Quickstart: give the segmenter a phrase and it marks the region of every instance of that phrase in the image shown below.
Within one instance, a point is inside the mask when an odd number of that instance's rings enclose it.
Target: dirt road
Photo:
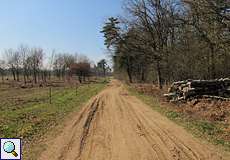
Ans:
[[[108,87],[94,98],[72,119],[68,121],[62,133],[57,137],[47,142],[47,150],[43,153],[39,159],[44,160],[218,160],[225,158],[215,151],[214,151],[212,146],[201,143],[190,135],[185,130],[153,110],[135,97],[127,95],[127,92],[118,81],[112,81]]]

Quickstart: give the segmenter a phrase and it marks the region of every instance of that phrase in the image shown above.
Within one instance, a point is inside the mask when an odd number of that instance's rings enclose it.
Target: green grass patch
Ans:
[[[23,138],[25,140],[29,140],[38,135],[42,135],[47,132],[50,128],[56,125],[69,113],[73,111],[77,111],[83,103],[87,102],[92,96],[94,96],[105,87],[106,83],[99,83],[84,85],[80,86],[77,91],[77,96],[75,87],[52,88],[52,104],[49,103],[49,88],[41,88],[36,90],[32,89],[30,94],[27,93],[25,97],[20,91],[15,91],[20,98],[20,102],[15,103],[14,100],[3,103],[0,102],[0,108],[2,108],[0,111],[0,137],[8,138],[17,137]],[[26,91],[30,93],[30,90]]]
[[[158,98],[153,96],[145,95],[144,94],[139,92],[130,86],[126,86],[130,93],[132,95],[136,96],[148,105],[152,107],[152,108],[176,123],[181,126],[182,126],[191,133],[195,136],[202,139],[205,139],[210,142],[216,145],[220,145],[224,147],[227,151],[230,151],[230,142],[224,139],[223,138],[224,133],[225,135],[223,128],[224,128],[222,124],[217,122],[211,122],[203,120],[192,118],[185,114],[177,112],[173,107],[161,105]]]

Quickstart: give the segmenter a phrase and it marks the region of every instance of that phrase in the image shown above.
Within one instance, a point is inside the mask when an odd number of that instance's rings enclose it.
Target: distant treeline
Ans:
[[[102,33],[104,33],[105,43],[109,50],[114,63],[114,71],[117,76],[124,79],[124,74],[128,78],[130,82],[144,82],[149,81],[157,82],[161,88],[163,83],[168,82],[187,79],[212,79],[224,77],[229,77],[230,73],[230,1],[226,0],[126,0],[125,7],[125,14],[119,18],[110,17],[103,27]]]
[[[106,60],[103,59],[96,64],[90,60],[84,55],[73,54],[67,53],[58,53],[54,51],[50,54],[46,55],[46,54],[42,48],[30,48],[26,45],[22,45],[16,49],[8,49],[4,51],[3,56],[3,60],[0,60],[0,71],[2,82],[9,80],[18,81],[26,83],[31,83],[46,82],[51,79],[52,76],[60,80],[68,80],[75,75],[78,76],[79,83],[85,81],[87,77],[92,76],[105,76],[111,72],[110,68],[107,64]]]

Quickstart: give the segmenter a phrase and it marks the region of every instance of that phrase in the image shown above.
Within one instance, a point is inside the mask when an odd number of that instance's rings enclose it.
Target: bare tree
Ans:
[[[11,70],[13,77],[14,80],[17,81],[15,80],[19,81],[19,74],[20,60],[20,56],[19,52],[15,51],[12,49],[7,49],[9,50],[5,50],[6,60],[7,58],[7,63],[9,67]]]
[[[33,73],[33,77],[35,85],[38,81],[38,77],[39,71],[42,65],[44,53],[43,49],[39,48],[32,48],[30,51],[30,56],[28,57],[31,64],[32,69]]]
[[[4,79],[5,73],[6,65],[4,60],[0,60],[0,72],[2,79],[3,84],[4,83]]]
[[[29,54],[29,48],[25,45],[21,45],[18,47],[18,51],[21,59],[21,63],[23,71],[23,76],[24,82],[26,85],[26,77],[28,77],[28,65],[26,61],[27,57]]]
[[[48,73],[49,71],[48,76],[49,76],[49,80],[51,80],[51,74],[54,68],[54,60],[56,52],[55,50],[52,50],[52,52],[49,58],[48,65]]]
[[[63,79],[63,70],[65,66],[65,62],[63,54],[57,54],[56,56],[55,54],[54,60],[54,64],[53,62],[54,67],[54,71],[56,76],[57,76],[60,80],[62,76]]]

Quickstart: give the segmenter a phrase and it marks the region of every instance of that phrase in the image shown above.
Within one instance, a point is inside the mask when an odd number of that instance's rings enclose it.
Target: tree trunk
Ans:
[[[36,70],[35,68],[33,72],[34,78],[34,83],[37,84],[37,77]]]
[[[87,75],[83,74],[83,82],[86,82],[86,76]]]
[[[17,66],[16,71],[16,75],[18,83],[20,81],[19,74],[19,68]]]
[[[24,84],[26,84],[26,69],[24,67],[23,76],[24,80]]]
[[[129,78],[129,82],[132,83],[133,83],[131,70],[129,66],[127,69],[127,73]]]
[[[158,85],[161,90],[162,88],[162,82],[161,71],[160,62],[158,59],[157,64],[157,71],[158,81]]]
[[[30,78],[30,73],[28,72],[27,71],[26,76],[27,80],[31,79]]]
[[[2,83],[4,83],[4,69],[1,73],[2,79]]]
[[[145,82],[145,72],[143,68],[142,67],[141,80],[143,82]]]
[[[51,79],[51,71],[49,71],[49,82]]]
[[[106,71],[105,67],[103,67],[103,72],[105,78],[106,75]]]
[[[82,83],[82,72],[80,72],[78,78],[80,83]]]
[[[78,80],[80,84],[81,83],[81,79],[79,74],[78,76]]]
[[[16,81],[16,79],[15,70],[13,66],[11,69],[13,76],[14,81]]]
[[[132,83],[133,83],[132,71],[131,64],[133,64],[129,61],[131,61],[130,57],[128,57],[127,64],[127,73],[129,78],[129,82]]]
[[[215,52],[214,54],[215,50],[214,52],[214,46],[212,45],[210,45],[211,55],[211,78],[214,79],[216,78],[215,69]]]

